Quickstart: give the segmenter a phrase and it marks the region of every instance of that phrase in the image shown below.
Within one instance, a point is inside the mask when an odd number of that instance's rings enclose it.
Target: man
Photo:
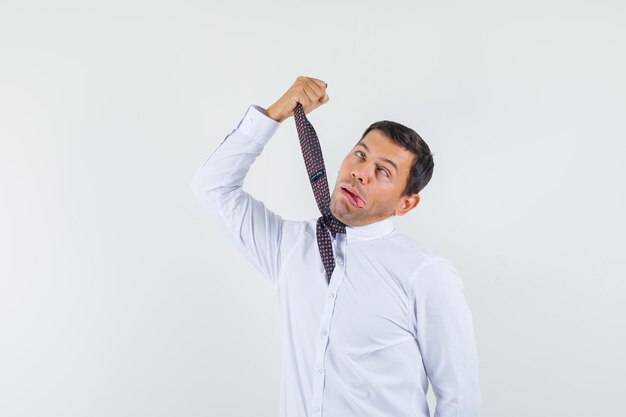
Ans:
[[[436,397],[435,417],[477,417],[481,394],[478,378],[478,366],[471,312],[464,299],[462,282],[452,263],[394,228],[392,216],[406,214],[420,203],[419,191],[429,182],[433,167],[432,156],[428,147],[416,132],[398,123],[387,121],[374,123],[343,160],[330,201],[331,213],[345,225],[345,233],[338,233],[331,239],[335,266],[328,283],[316,238],[316,218],[302,221],[284,220],[242,189],[243,181],[251,165],[283,121],[292,115],[299,102],[306,114],[328,101],[325,82],[311,77],[299,77],[290,89],[268,109],[252,104],[237,126],[199,168],[191,183],[192,191],[204,210],[271,284],[278,301],[282,344],[280,417],[426,417],[430,415],[426,397],[429,379]]]

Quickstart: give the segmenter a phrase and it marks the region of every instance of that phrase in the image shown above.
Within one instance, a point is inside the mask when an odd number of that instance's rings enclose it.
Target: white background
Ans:
[[[192,1],[37,2],[1,0],[0,19],[0,416],[39,416],[277,416],[280,360],[277,308],[269,285],[223,237],[194,200],[188,183],[199,166],[253,104],[269,107],[301,74],[326,80],[331,101],[309,114],[322,142],[332,188],[341,160],[371,122],[387,118],[411,126],[431,145],[436,170],[415,211],[394,220],[397,228],[437,249],[459,268],[474,317],[480,364],[483,417],[623,416],[626,408],[626,312],[625,223],[626,7],[619,1],[480,1],[228,2]],[[291,118],[285,121],[251,169],[243,188],[287,219],[305,219],[318,215]]]

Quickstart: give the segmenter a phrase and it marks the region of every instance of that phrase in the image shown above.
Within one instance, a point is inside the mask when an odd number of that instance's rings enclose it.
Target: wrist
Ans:
[[[278,112],[276,108],[272,105],[265,111],[265,115],[278,122],[282,122],[286,118],[279,112]]]

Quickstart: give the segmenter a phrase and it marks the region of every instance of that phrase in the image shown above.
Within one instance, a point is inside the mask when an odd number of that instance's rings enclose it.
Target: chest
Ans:
[[[367,346],[369,350],[379,348],[384,348],[398,340],[405,340],[409,333],[409,300],[399,278],[395,276],[392,270],[372,259],[359,259],[355,256],[361,262],[351,262],[347,260],[346,267],[339,286],[337,292],[330,332],[331,337],[338,345],[357,350],[361,347]]]
[[[410,303],[405,285],[406,277],[399,265],[390,254],[378,253],[358,247],[343,246],[336,248],[335,255],[342,259],[335,267],[330,284],[326,282],[323,267],[319,254],[314,251],[305,251],[291,259],[285,266],[282,301],[288,307],[284,310],[290,316],[290,320],[299,330],[313,335],[326,330],[331,343],[356,355],[360,352],[382,349],[411,337],[410,332]]]

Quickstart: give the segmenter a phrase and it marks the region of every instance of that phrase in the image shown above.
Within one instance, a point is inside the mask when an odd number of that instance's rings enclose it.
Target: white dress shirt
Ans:
[[[472,315],[463,295],[463,283],[452,264],[422,244],[396,230],[391,217],[365,226],[346,227],[346,233],[332,239],[336,265],[328,285],[316,240],[316,217],[303,221],[288,220],[273,212],[241,188],[251,165],[281,124],[265,115],[264,108],[253,104],[249,106],[244,116],[200,167],[191,182],[193,193],[204,211],[269,282],[278,301],[282,355],[279,417],[430,417],[426,396],[429,379],[436,398],[435,417],[477,417],[481,397]]]

